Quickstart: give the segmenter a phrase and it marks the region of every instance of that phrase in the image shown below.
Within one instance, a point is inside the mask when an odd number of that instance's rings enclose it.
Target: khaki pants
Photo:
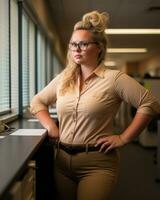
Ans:
[[[85,153],[87,152],[80,153],[73,155],[71,155],[60,149],[58,149],[55,158],[55,183],[57,194],[57,200],[106,200],[110,199],[112,193],[116,183],[118,175],[119,169],[119,155],[116,149],[106,154],[96,151]]]

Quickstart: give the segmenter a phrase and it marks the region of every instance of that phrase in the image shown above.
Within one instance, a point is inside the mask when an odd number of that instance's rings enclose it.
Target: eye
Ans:
[[[80,42],[79,44],[83,49],[83,47],[87,47],[88,45],[88,43],[86,42]]]
[[[72,47],[77,47],[77,43],[74,42],[72,43],[71,44]]]

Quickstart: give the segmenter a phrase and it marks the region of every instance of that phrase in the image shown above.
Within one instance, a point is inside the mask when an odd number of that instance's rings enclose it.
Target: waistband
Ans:
[[[100,147],[99,146],[95,147],[94,144],[68,144],[60,142],[57,142],[55,145],[55,146],[57,149],[61,149],[68,153],[69,154],[73,154],[71,155],[75,154],[85,152],[87,153],[91,151],[99,151]]]

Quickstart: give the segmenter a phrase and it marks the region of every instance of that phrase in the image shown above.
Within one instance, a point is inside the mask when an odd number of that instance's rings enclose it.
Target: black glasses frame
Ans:
[[[81,41],[77,43],[75,42],[70,42],[68,46],[70,50],[74,51],[78,49],[77,48],[83,51],[87,49],[90,44],[98,44],[98,42],[92,41]]]

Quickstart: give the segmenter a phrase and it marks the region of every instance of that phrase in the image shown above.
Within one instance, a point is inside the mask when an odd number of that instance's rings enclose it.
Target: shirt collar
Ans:
[[[104,78],[104,74],[107,68],[106,67],[104,64],[100,64],[94,71],[93,73],[102,78]]]

